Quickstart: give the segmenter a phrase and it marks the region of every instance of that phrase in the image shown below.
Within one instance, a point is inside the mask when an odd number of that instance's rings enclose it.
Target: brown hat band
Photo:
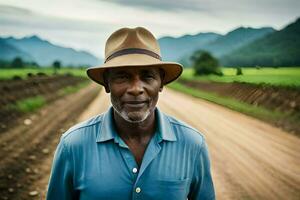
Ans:
[[[146,49],[134,48],[127,48],[129,49],[124,49],[116,52],[112,54],[108,57],[107,58],[104,63],[105,63],[110,60],[116,57],[128,54],[145,54],[160,60],[162,60],[160,55],[157,54],[151,51]]]

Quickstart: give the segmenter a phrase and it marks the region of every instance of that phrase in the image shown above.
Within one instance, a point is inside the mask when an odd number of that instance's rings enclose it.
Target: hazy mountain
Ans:
[[[176,38],[172,37],[163,37],[158,40],[160,46],[163,59],[163,60],[170,61],[178,61],[183,57],[190,54],[197,49],[215,40],[221,36],[220,34],[212,33],[200,33],[196,35],[185,35],[181,37]]]
[[[67,48],[55,45],[45,40],[43,40],[36,36],[27,37],[20,39],[16,39],[12,37],[1,39],[7,44],[15,48],[15,52],[16,56],[15,57],[20,55],[17,51],[26,53],[29,57],[33,61],[37,63],[42,66],[47,66],[51,65],[55,60],[59,60],[63,65],[70,65],[74,66],[87,65],[95,65],[100,64],[100,60],[91,54],[87,52],[83,51],[78,51],[71,48]],[[9,53],[12,54],[14,53],[6,48],[6,50],[0,52],[0,59],[7,59],[4,55]],[[21,54],[21,58],[25,59],[25,57]]]
[[[242,47],[228,55],[223,57],[221,60],[224,65],[231,66],[254,66],[258,65],[263,66],[300,66],[300,17],[295,22],[287,26],[281,30],[268,35],[251,43],[247,45]]]
[[[180,62],[186,66],[190,65],[189,59],[193,52],[200,49],[208,51],[212,53],[215,57],[219,58],[224,55],[228,54],[237,49],[252,42],[257,39],[261,38],[275,31],[274,29],[269,27],[259,28],[250,28],[240,27],[232,31],[231,31],[224,35],[213,33],[200,33],[196,35],[187,35],[179,38],[165,37],[159,39],[159,43],[161,47],[162,57],[163,55],[164,60],[175,61]]]
[[[261,38],[275,31],[274,29],[269,27],[259,28],[250,28],[241,27],[229,32],[225,35],[216,39],[216,40],[210,43],[205,45],[204,47],[200,47],[200,49],[203,49],[208,51],[212,53],[215,57],[219,58],[224,55],[228,54],[237,49],[252,42],[257,39]]]
[[[33,60],[33,58],[31,56],[24,52],[7,43],[5,40],[5,39],[0,38],[0,52],[1,60],[8,61],[12,60],[16,57],[20,57],[24,59],[22,60],[29,62]]]

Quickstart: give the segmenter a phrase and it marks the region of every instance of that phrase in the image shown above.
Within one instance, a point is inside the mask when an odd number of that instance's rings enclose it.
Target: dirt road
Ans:
[[[212,170],[217,195],[217,199],[223,200],[246,199],[253,199],[257,200],[262,199],[290,199],[300,199],[300,139],[279,129],[257,120],[217,105],[182,94],[166,88],[161,94],[159,102],[159,107],[165,112],[185,121],[199,130],[205,135],[208,143],[211,156]],[[104,92],[102,94],[90,108],[92,115],[96,114],[98,110],[103,111],[108,104],[109,98]],[[88,111],[81,116],[82,120],[89,117]]]
[[[200,130],[206,137],[211,155],[212,171],[217,194],[217,199],[233,200],[234,199],[253,199],[257,200],[262,199],[300,199],[300,139],[279,129],[257,120],[214,104],[201,100],[170,90],[165,90],[160,97],[160,105],[161,109],[183,120]]]
[[[78,117],[95,98],[99,92],[99,87],[93,84],[74,94],[72,94],[57,100],[43,108],[38,112],[25,116],[14,121],[14,127],[0,134],[0,199],[6,200],[10,199],[14,200],[41,199],[46,187],[50,170],[53,153],[56,147],[61,134],[69,127],[73,125]],[[40,180],[46,180],[41,184]]]
[[[165,88],[160,97],[159,106],[163,111],[185,121],[199,130],[205,135],[208,143],[211,156],[212,171],[218,200],[247,199],[299,199],[300,195],[300,172],[299,168],[300,164],[300,139],[262,122],[214,104],[191,97]],[[8,194],[7,199],[39,199],[44,195],[52,160],[53,152],[56,146],[60,134],[56,134],[54,138],[53,136],[47,138],[47,145],[41,145],[41,148],[47,148],[50,152],[45,154],[44,149],[36,157],[40,162],[36,162],[30,152],[26,154],[28,159],[32,159],[32,166],[23,167],[26,173],[18,176],[23,180],[28,179],[28,183],[24,181],[21,186],[16,183],[11,194],[18,193],[17,195]],[[75,114],[77,121],[82,121],[90,117],[106,110],[109,105],[109,99],[103,90],[88,107],[84,106],[85,110],[80,116]],[[91,88],[84,93],[69,98],[70,107],[83,96],[90,94]],[[4,160],[8,163],[13,163],[14,153],[8,153],[8,159]],[[6,141],[4,149],[9,152],[9,147],[10,141]],[[24,154],[22,148],[17,152],[16,156]],[[32,145],[37,139],[31,141],[25,140]],[[65,127],[76,121],[68,121]],[[36,135],[32,138],[41,138],[46,136],[40,136]],[[8,173],[8,179],[14,179],[14,177],[10,177]],[[40,154],[44,159],[39,159]]]

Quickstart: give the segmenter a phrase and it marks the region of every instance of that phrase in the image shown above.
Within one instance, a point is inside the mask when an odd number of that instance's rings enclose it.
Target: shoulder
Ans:
[[[99,130],[103,116],[103,114],[101,114],[93,117],[85,121],[79,123],[73,126],[66,131],[61,137],[61,142],[65,144],[64,145],[68,147],[81,145],[83,144],[87,144],[93,140],[95,141],[97,131]]]
[[[173,132],[176,136],[178,142],[186,144],[197,147],[197,148],[201,148],[205,142],[205,136],[198,130],[185,122],[168,115],[165,115],[169,122],[173,130]]]

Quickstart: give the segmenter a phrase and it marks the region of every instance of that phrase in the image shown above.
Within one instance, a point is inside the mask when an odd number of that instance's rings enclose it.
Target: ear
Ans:
[[[104,86],[106,93],[110,93],[110,90],[108,84],[105,84]]]
[[[109,87],[107,74],[108,72],[106,69],[103,74],[104,85],[103,85],[105,89],[106,93],[110,93],[110,91]]]
[[[163,90],[163,85],[162,83],[159,89],[159,92],[162,92]]]
[[[161,83],[160,87],[159,92],[162,92],[164,84],[163,81],[164,83],[165,75],[165,71],[161,68],[159,68],[159,72],[161,81]]]

